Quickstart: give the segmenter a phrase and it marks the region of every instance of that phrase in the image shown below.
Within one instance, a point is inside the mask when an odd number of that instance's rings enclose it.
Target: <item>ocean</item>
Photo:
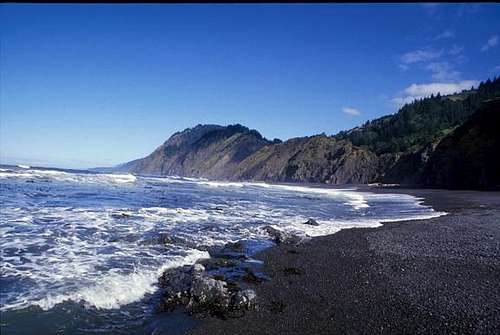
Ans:
[[[109,174],[84,171],[1,165],[0,170],[0,247],[1,251],[0,304],[2,334],[179,334],[196,324],[197,320],[181,312],[157,313],[154,308],[159,299],[157,280],[165,269],[190,264],[210,256],[210,252],[230,242],[245,241],[250,247],[247,252],[251,255],[274,245],[264,227],[271,225],[275,228],[313,237],[334,233],[345,228],[377,227],[384,221],[430,218],[444,214],[422,205],[422,199],[400,194],[379,194],[358,190],[354,187],[343,188],[312,185],[271,184],[258,182],[229,182],[177,177],[152,177],[127,174]],[[318,226],[304,225],[308,219],[317,220]]]

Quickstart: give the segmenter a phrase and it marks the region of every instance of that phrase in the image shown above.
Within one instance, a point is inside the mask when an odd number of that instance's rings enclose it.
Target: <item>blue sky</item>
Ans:
[[[239,123],[258,130],[266,137],[284,139],[324,132],[330,134],[359,125],[367,120],[395,112],[402,103],[440,91],[444,94],[470,87],[479,81],[500,74],[500,4],[471,5],[381,5],[373,4],[269,5],[1,5],[0,102],[0,162],[80,168],[96,166],[108,166],[144,156],[166,140],[173,132],[202,123],[226,124]]]

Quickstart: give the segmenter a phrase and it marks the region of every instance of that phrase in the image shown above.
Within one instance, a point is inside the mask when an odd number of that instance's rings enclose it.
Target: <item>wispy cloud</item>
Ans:
[[[401,70],[405,71],[409,70],[410,67],[406,64],[399,64],[398,66]]]
[[[482,46],[481,51],[484,52],[498,45],[498,41],[499,39],[498,35],[494,35],[490,37],[486,43]]]
[[[461,72],[455,70],[453,66],[448,62],[444,61],[445,62],[434,62],[427,65],[426,69],[432,72],[432,79],[436,81],[446,82],[449,81],[456,81],[460,79]]]
[[[349,107],[344,107],[343,109],[342,107],[342,112],[348,115],[357,116],[361,115],[362,114],[361,111],[355,108]]]
[[[457,45],[453,45],[448,51],[448,54],[454,56],[458,55],[463,53],[465,47]]]
[[[400,62],[398,66],[401,70],[406,71],[410,69],[410,66],[418,65],[420,69],[428,70],[432,72],[432,79],[435,81],[459,81],[461,72],[455,69],[457,65],[465,62],[467,59],[464,54],[464,47],[455,44],[449,48],[445,48],[438,50],[427,48],[408,52],[400,56]]]
[[[423,62],[435,59],[441,56],[442,52],[442,50],[440,51],[428,50],[417,50],[410,52],[406,53],[401,56],[401,62],[404,64],[410,64]]]
[[[440,34],[435,37],[434,40],[438,40],[445,39],[453,38],[455,37],[455,33],[452,30],[448,29],[447,29]]]
[[[434,94],[435,95],[439,93],[442,95],[447,95],[456,93],[479,85],[479,81],[475,80],[465,80],[451,83],[435,82],[424,84],[413,84],[408,87],[403,91],[401,95],[394,98],[391,101],[395,106],[400,107],[417,99],[428,97]]]

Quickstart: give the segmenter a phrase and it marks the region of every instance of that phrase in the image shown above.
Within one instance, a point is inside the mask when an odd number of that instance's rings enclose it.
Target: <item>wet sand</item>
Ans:
[[[384,189],[368,190],[377,192],[404,193],[426,198],[424,202],[439,211],[447,211],[449,215],[427,220],[386,223],[382,227],[365,229],[347,229],[333,235],[316,238],[299,246],[282,245],[266,250],[257,257],[265,262],[264,271],[271,279],[254,287],[258,296],[259,309],[239,318],[226,319],[210,318],[204,320],[189,334],[425,334],[500,334],[500,193],[496,192]]]

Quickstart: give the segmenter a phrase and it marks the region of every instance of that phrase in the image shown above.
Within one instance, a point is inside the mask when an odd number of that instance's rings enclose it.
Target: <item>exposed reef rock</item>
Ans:
[[[162,289],[162,296],[159,306],[159,311],[172,310],[182,306],[187,312],[200,316],[210,315],[223,318],[241,316],[247,311],[257,308],[257,297],[252,287],[268,279],[258,269],[262,266],[262,262],[250,259],[251,241],[241,241],[233,243],[227,243],[224,247],[213,248],[210,253],[210,258],[204,259],[195,264],[166,270],[159,279],[159,284]]]
[[[305,235],[300,234],[282,230],[269,226],[263,227],[267,233],[272,237],[273,241],[279,244],[294,244],[296,245],[305,242],[310,238]]]
[[[204,266],[200,264],[196,264],[192,266],[186,266],[170,269],[164,272],[159,282],[164,291],[163,297],[160,308],[162,310],[170,310],[183,305],[190,313],[206,313],[219,316],[252,309],[255,307],[256,296],[255,291],[249,288],[241,289],[235,285],[231,285],[226,281],[214,278],[206,271]]]
[[[318,226],[319,224],[316,220],[312,219],[310,219],[305,222],[304,223],[305,225]]]

